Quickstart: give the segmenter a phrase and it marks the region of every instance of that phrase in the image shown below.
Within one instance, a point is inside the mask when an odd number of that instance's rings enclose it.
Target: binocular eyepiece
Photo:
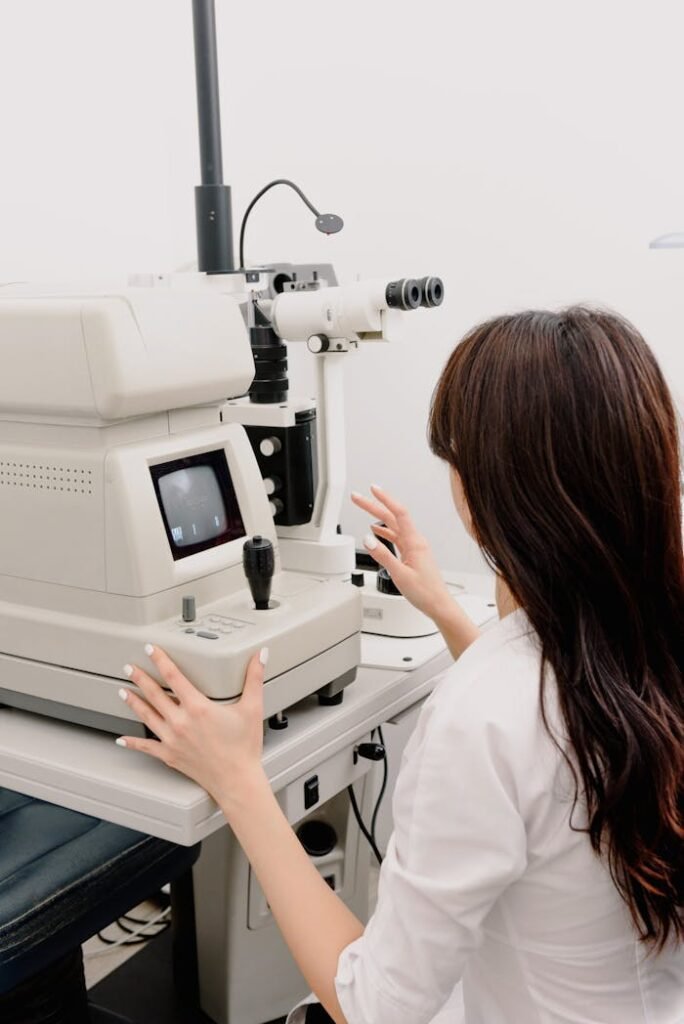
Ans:
[[[425,277],[421,279],[402,279],[388,283],[386,290],[386,299],[388,307],[403,310],[411,310],[422,306],[426,308],[433,308],[441,305],[444,295],[444,286],[442,280],[438,277]]]

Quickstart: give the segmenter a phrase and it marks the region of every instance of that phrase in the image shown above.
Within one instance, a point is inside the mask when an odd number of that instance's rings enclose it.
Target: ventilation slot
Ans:
[[[45,491],[89,495],[93,495],[93,470],[76,467],[0,460],[0,487],[13,488],[21,488],[38,491]]]

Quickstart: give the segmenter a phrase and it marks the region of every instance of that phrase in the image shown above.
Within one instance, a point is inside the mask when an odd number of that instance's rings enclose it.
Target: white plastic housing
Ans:
[[[254,377],[254,366],[247,332],[237,300],[229,295],[207,292],[186,293],[162,289],[129,288],[113,295],[46,295],[0,290],[0,350],[4,367],[0,379],[0,408],[3,418],[23,416],[47,418],[51,421],[108,422],[207,404],[245,393]]]
[[[307,341],[310,337],[317,335],[354,341],[383,335],[383,313],[388,310],[386,298],[387,279],[372,279],[347,285],[324,288],[314,291],[298,291],[284,292],[276,297],[272,305],[271,316],[276,331],[280,337],[289,341]]]
[[[117,696],[127,662],[142,661],[145,642],[163,646],[204,692],[214,699],[234,699],[241,691],[247,659],[264,644],[270,648],[265,709],[270,715],[332,682],[349,681],[359,660],[361,599],[346,586],[299,574],[294,579],[281,572],[277,539],[261,475],[243,426],[221,422],[220,406],[249,387],[254,369],[247,333],[236,297],[208,290],[187,291],[135,288],[113,295],[0,294],[0,464],[0,702],[111,729],[129,713]],[[231,482],[245,532],[234,519],[233,541],[206,545],[176,558],[155,488],[154,467],[196,464],[208,455],[223,480],[229,502]],[[241,564],[244,539],[257,533],[272,539],[276,558],[273,609],[256,613]],[[194,625],[181,619],[182,597],[195,597],[198,618]],[[185,509],[201,508],[205,497],[188,490]]]

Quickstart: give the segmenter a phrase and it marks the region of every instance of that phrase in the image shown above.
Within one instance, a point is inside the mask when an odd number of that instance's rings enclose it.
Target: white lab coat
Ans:
[[[443,677],[425,706],[404,755],[393,804],[395,830],[380,875],[378,905],[362,937],[342,951],[335,986],[348,1024],[460,1024],[465,1003],[465,1024],[684,1024],[684,945],[651,957],[637,939],[630,917],[603,863],[593,854],[586,834],[569,828],[573,788],[567,765],[547,733],[540,715],[538,642],[523,611],[515,611],[482,635]],[[547,709],[557,735],[562,735],[554,678],[547,679]],[[288,1019],[293,1024],[305,1019],[299,1008]],[[572,823],[583,825],[582,810],[576,809]]]

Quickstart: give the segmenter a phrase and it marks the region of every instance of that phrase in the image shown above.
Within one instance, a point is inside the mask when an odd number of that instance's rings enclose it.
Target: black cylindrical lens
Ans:
[[[389,307],[404,310],[409,310],[418,308],[421,304],[422,296],[422,292],[418,282],[414,279],[402,279],[388,283],[386,289],[386,300]]]
[[[285,344],[275,333],[270,326],[257,326],[250,328],[250,338],[255,367],[255,376],[249,391],[250,402],[265,404],[278,404],[287,401],[289,387],[288,376],[287,348]]]
[[[417,282],[421,291],[421,306],[428,308],[433,308],[439,306],[443,302],[444,294],[444,286],[442,280],[437,277],[426,277]]]

